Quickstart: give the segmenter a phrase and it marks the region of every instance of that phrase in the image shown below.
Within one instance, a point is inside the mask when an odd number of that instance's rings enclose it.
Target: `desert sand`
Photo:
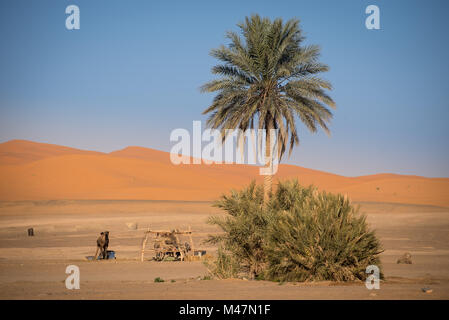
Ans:
[[[379,290],[368,290],[363,283],[334,283],[328,282],[279,284],[265,281],[225,280],[207,280],[208,270],[201,262],[151,262],[151,253],[146,254],[144,262],[140,262],[140,248],[143,232],[149,227],[153,229],[193,228],[195,246],[213,255],[217,248],[202,243],[209,235],[220,231],[206,223],[208,216],[224,214],[212,205],[212,201],[231,188],[240,188],[254,179],[260,180],[257,167],[241,165],[171,165],[168,153],[140,147],[129,147],[112,153],[79,150],[61,146],[16,140],[0,144],[0,299],[449,299],[449,179],[385,174],[356,177],[346,177],[290,165],[281,165],[276,179],[297,178],[304,185],[312,184],[327,191],[346,193],[367,216],[367,221],[376,231],[385,250],[381,255],[385,278]],[[103,230],[110,230],[110,249],[116,252],[117,260],[89,261],[85,257],[94,254],[96,237]],[[66,267],[73,264],[79,266],[81,274],[81,290],[65,289]],[[413,264],[396,264],[397,259],[405,252],[411,253]],[[128,222],[138,223],[138,230],[127,229]],[[35,229],[35,237],[29,237],[26,230],[31,226]],[[164,283],[154,283],[156,276],[165,279]],[[431,288],[431,293],[424,293],[421,288]]]
[[[427,206],[368,203],[362,203],[361,208],[366,213],[371,227],[376,229],[385,250],[381,255],[385,276],[378,290],[367,290],[363,283],[333,283],[329,282],[280,284],[264,281],[226,280],[200,280],[209,274],[202,262],[160,262],[150,261],[152,254],[148,251],[144,262],[140,262],[140,246],[144,230],[148,227],[159,229],[193,227],[195,246],[213,254],[217,249],[201,243],[208,235],[219,231],[206,223],[208,215],[221,213],[207,202],[141,201],[74,201],[42,201],[2,202],[0,208],[0,299],[449,299],[449,209]],[[106,229],[110,231],[110,249],[115,251],[117,260],[87,261],[85,257],[94,254],[95,242],[99,232]],[[65,288],[65,270],[68,265],[77,265],[80,269],[80,290],[69,290]],[[413,264],[408,265],[395,263],[404,252],[411,252]],[[137,222],[138,230],[128,230],[127,222]],[[35,237],[27,237],[27,227],[34,227]],[[154,283],[156,276],[165,279],[164,283]],[[430,288],[432,293],[424,293],[421,288]]]

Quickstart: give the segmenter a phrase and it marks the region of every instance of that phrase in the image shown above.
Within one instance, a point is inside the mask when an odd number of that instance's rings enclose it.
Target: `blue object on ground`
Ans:
[[[115,251],[109,250],[107,252],[108,255],[108,259],[116,259],[115,255]],[[94,260],[94,256],[86,256],[86,259],[89,260]],[[102,260],[102,256],[100,254],[97,258],[97,260]]]
[[[115,256],[115,251],[109,250],[108,249],[107,254],[108,259],[113,259],[117,258]],[[102,258],[102,257],[100,254],[97,259],[97,260],[101,260]]]

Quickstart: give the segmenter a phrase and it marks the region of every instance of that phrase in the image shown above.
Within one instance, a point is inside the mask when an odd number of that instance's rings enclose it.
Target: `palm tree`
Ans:
[[[223,63],[212,67],[212,73],[222,76],[220,78],[209,82],[201,87],[202,92],[218,92],[212,103],[202,114],[211,113],[206,124],[211,128],[224,131],[228,129],[262,129],[266,131],[265,166],[271,168],[274,156],[280,161],[288,146],[290,155],[294,146],[299,144],[298,134],[295,122],[298,117],[311,132],[316,132],[319,126],[329,135],[328,123],[333,118],[328,106],[335,108],[335,103],[325,90],[332,90],[330,82],[317,77],[317,74],[328,71],[328,66],[318,61],[320,48],[316,45],[302,46],[303,38],[298,19],[291,19],[285,23],[279,18],[272,21],[268,18],[262,18],[258,15],[254,15],[238,25],[243,38],[233,31],[226,34],[231,44],[211,50],[211,55]],[[276,140],[278,153],[274,155],[270,146],[269,129],[277,129]],[[266,175],[264,179],[264,198],[268,200],[272,186],[272,175]]]

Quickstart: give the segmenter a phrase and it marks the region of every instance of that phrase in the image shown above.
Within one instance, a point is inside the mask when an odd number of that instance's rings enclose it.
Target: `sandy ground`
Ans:
[[[216,248],[201,244],[207,235],[219,231],[206,223],[208,215],[221,213],[207,202],[140,201],[25,201],[21,202],[0,202],[0,299],[449,299],[449,209],[427,206],[369,203],[362,203],[362,211],[367,213],[369,223],[377,231],[385,250],[381,257],[386,278],[379,290],[367,290],[363,283],[344,284],[325,282],[302,284],[298,283],[280,284],[263,281],[227,280],[201,280],[208,272],[201,262],[150,262],[151,252],[146,255],[147,261],[139,262],[141,239],[146,228],[159,229],[192,227],[195,232],[194,237],[195,246],[213,254]],[[93,254],[98,233],[104,230],[110,230],[110,249],[116,251],[117,260],[89,262],[84,257]],[[81,275],[81,290],[69,290],[65,288],[66,270],[67,265],[78,265]],[[396,259],[405,252],[411,252],[413,264],[409,265],[396,264]],[[138,230],[128,230],[127,222],[137,222]],[[35,231],[35,237],[28,237],[26,230],[32,226]],[[156,276],[165,279],[164,283],[154,283]],[[432,288],[432,293],[424,293],[421,288]]]

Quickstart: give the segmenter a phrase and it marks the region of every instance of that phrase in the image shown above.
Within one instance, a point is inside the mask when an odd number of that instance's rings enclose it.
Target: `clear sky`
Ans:
[[[323,133],[311,135],[300,125],[301,144],[285,162],[350,176],[389,172],[449,178],[449,80],[448,1],[351,0],[237,1],[137,1],[63,0],[45,1],[1,0],[0,5],[0,142],[16,139],[24,139],[108,152],[132,145],[144,146],[169,151],[173,144],[169,140],[170,132],[177,127],[192,130],[192,120],[206,120],[201,114],[214,96],[200,93],[199,86],[215,77],[209,71],[216,61],[208,55],[210,50],[226,42],[224,35],[227,30],[237,30],[236,24],[252,13],[270,17],[299,18],[309,44],[319,44],[322,48],[322,61],[332,68],[324,77],[332,82],[334,89],[331,94],[337,104],[329,138]],[[379,5],[381,30],[366,30],[365,25],[365,8],[371,4]],[[79,5],[81,24],[80,30],[67,31],[65,8],[71,4]]]

